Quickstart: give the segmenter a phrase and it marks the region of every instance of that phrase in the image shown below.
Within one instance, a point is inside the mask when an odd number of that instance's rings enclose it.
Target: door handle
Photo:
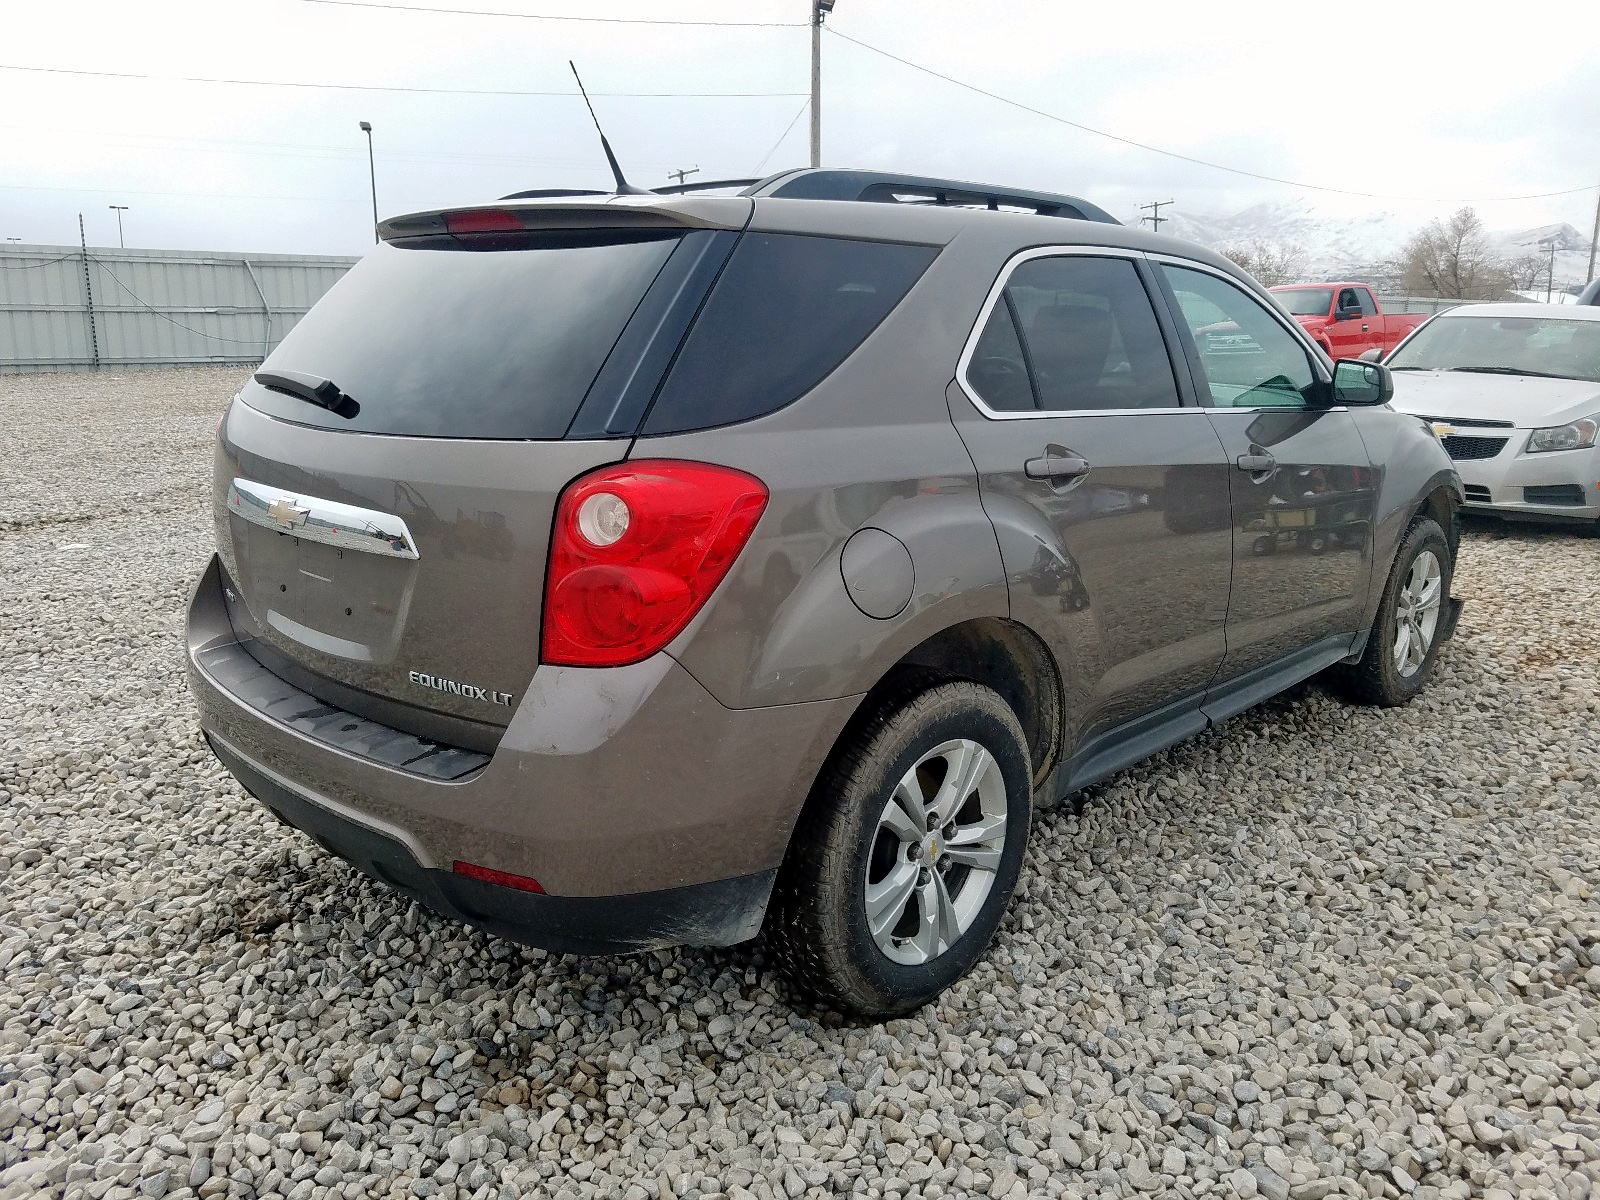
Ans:
[[[1236,466],[1240,469],[1258,475],[1270,474],[1276,471],[1278,465],[1274,456],[1269,453],[1251,453],[1238,456],[1236,460]]]
[[[1367,324],[1362,324],[1361,330],[1363,333],[1368,332],[1368,328],[1369,328]]]
[[[1027,460],[1024,464],[1024,470],[1027,477],[1033,479],[1055,481],[1077,477],[1086,474],[1090,468],[1086,459],[1058,453],[1051,449],[1041,456]]]

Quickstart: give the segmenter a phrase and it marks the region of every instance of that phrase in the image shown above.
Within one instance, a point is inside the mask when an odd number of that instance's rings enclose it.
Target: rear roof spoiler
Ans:
[[[734,179],[688,183],[654,189],[654,194],[665,196],[720,189],[741,188],[740,196],[898,203],[1032,211],[1038,215],[1066,217],[1110,224],[1121,224],[1106,211],[1080,197],[979,183],[921,176],[849,169],[794,169],[759,179]],[[540,189],[515,192],[500,198],[504,200],[603,196],[609,193],[586,190]]]

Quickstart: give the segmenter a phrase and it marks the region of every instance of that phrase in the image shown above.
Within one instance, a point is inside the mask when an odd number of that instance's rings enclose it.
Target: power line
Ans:
[[[802,116],[806,114],[810,107],[810,101],[809,96],[786,127],[778,139],[758,163],[753,173],[758,175],[782,144]]]
[[[178,138],[95,130],[0,124],[0,130],[17,130],[33,134],[54,133],[72,135],[79,145],[90,142],[153,148],[165,153],[224,154],[257,157],[285,157],[324,161],[350,160],[365,156],[360,147],[325,144],[267,142],[233,139]],[[593,166],[592,158],[556,158],[528,155],[499,155],[398,149],[382,152],[376,156],[392,163],[433,162],[467,165],[497,165],[567,167],[579,168]],[[671,160],[633,161],[636,166],[665,168],[671,165]]]
[[[1479,198],[1406,196],[1356,191],[1272,176],[1226,165],[1165,149],[1108,132],[1032,106],[943,73],[852,37],[829,25],[825,31],[864,49],[959,87],[1037,116],[1122,144],[1189,163],[1242,176],[1302,189],[1376,199],[1411,201],[1482,203],[1538,199],[1577,194],[1593,190],[1593,185],[1536,194]]]
[[[125,284],[109,267],[103,259],[85,254],[86,261],[94,263],[137,303],[149,311],[155,316],[182,329],[213,341],[236,344],[260,345],[263,340],[259,338],[243,339],[231,338],[202,331],[175,319],[152,306]]]
[[[432,6],[385,3],[374,0],[296,0],[302,3],[408,12],[507,18],[529,20],[613,24],[669,26],[754,28],[802,28],[807,22],[726,21],[710,20],[584,16],[528,13]]]
[[[231,193],[167,191],[148,191],[125,188],[110,189],[68,186],[6,184],[0,183],[0,190],[29,190],[81,194],[106,194],[184,197],[207,199],[277,200],[303,201],[325,203],[365,203],[365,197],[324,197],[297,195],[269,195],[250,193]]]
[[[26,270],[40,268],[78,257],[77,252],[38,262],[15,265],[0,263],[0,269],[7,270]]]
[[[145,81],[198,83],[261,87],[279,87],[345,91],[531,97],[579,97],[576,91],[444,88],[382,85],[357,85],[338,83],[260,80],[153,75],[122,72],[99,71],[0,64],[0,70],[97,78],[131,79]],[[592,95],[616,98],[685,98],[704,99],[797,97],[808,93],[796,92],[597,92]]]

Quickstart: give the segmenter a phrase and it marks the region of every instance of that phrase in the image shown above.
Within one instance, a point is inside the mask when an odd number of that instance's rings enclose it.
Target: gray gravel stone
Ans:
[[[760,946],[606,959],[547,956],[455,926],[354,873],[244,797],[198,737],[178,649],[188,588],[210,551],[210,458],[214,420],[243,371],[201,370],[0,378],[7,439],[0,491],[0,1017],[0,1200],[39,1195],[356,1200],[375,1197],[914,1195],[1268,1197],[1354,1196],[1595,1198],[1600,1148],[1600,790],[1596,543],[1558,531],[1468,526],[1454,590],[1469,602],[1435,679],[1411,707],[1380,713],[1348,707],[1313,682],[1039,814],[1017,898],[991,953],[939,1003],[872,1029],[793,1009],[763,967]]]

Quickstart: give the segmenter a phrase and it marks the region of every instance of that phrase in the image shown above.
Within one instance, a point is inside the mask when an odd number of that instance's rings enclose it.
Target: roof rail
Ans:
[[[971,182],[853,169],[795,169],[770,176],[741,193],[757,197],[769,197],[910,203],[931,205],[1015,209],[1028,209],[1039,215],[1067,217],[1111,224],[1121,223],[1100,207],[1078,197]]]
[[[751,178],[689,182],[652,189],[654,195],[677,195],[691,192],[731,188],[746,188],[762,181]],[[611,196],[617,194],[611,191],[591,189],[566,189],[555,188],[523,190],[500,197],[499,200],[561,198],[591,196]]]
[[[653,194],[672,195],[742,186],[741,196],[856,201],[1028,210],[1039,215],[1063,217],[1110,224],[1121,223],[1095,204],[1077,197],[971,182],[853,169],[793,169],[759,180],[739,179],[691,182],[653,189]],[[597,196],[611,196],[612,192],[580,189],[537,189],[516,192],[500,198],[504,200]]]

